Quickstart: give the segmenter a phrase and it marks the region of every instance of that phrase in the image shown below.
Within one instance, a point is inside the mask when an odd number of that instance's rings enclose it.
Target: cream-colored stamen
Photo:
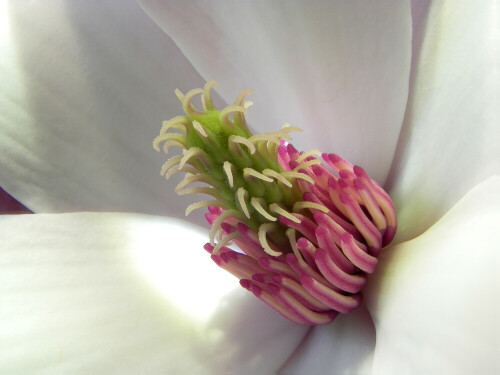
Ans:
[[[161,169],[161,175],[163,176],[167,171],[169,169],[175,165],[177,165],[182,159],[182,155],[177,155],[168,159],[163,165]]]
[[[173,129],[185,132],[186,128],[190,123],[190,120],[184,116],[177,116],[167,121],[163,121],[162,127],[160,131],[160,135],[166,133],[168,130]]]
[[[242,144],[246,146],[249,150],[251,154],[254,154],[256,152],[256,148],[254,144],[250,142],[247,138],[241,137],[242,136],[231,135],[228,139],[229,142],[234,143]]]
[[[208,185],[213,186],[215,181],[210,176],[203,174],[199,173],[198,174],[196,170],[196,174],[186,174],[183,180],[179,182],[175,189],[176,192],[189,184],[196,182],[200,182],[205,183]]]
[[[185,95],[178,89],[176,89],[175,92],[175,94],[180,101],[182,103],[183,103]]]
[[[237,199],[243,212],[248,219],[250,219],[250,214],[248,208],[246,204],[246,200],[248,199],[248,193],[243,187],[239,187],[236,193],[236,195]]]
[[[322,164],[321,160],[317,159],[316,159],[303,163],[300,164],[292,171],[297,172],[300,170],[305,169],[309,167],[314,165],[318,165]]]
[[[271,142],[277,144],[278,146],[280,142],[280,138],[278,134],[278,136],[274,133],[268,133],[266,134],[262,134],[253,136],[249,138],[249,141],[255,144],[255,143],[260,142]]]
[[[195,95],[197,95],[203,93],[203,89],[193,89],[188,92],[185,96],[182,103],[183,109],[186,114],[190,117],[192,118],[194,117],[201,116],[203,113],[196,110],[194,106],[192,105],[191,101]]]
[[[212,100],[211,95],[211,91],[212,87],[217,86],[218,82],[212,80],[212,81],[207,82],[204,88],[202,98],[202,104],[205,111],[212,110],[216,110],[216,108],[213,103]]]
[[[296,217],[287,211],[282,207],[276,203],[272,203],[269,207],[270,211],[279,215],[283,216],[296,223],[299,224],[301,223],[301,220]]]
[[[299,201],[301,202],[296,202],[293,207],[293,211],[297,211],[303,209],[314,209],[319,210],[325,213],[329,213],[329,209],[323,205],[317,203],[305,201]]]
[[[282,252],[278,252],[272,249],[269,245],[267,241],[267,236],[266,238],[267,232],[268,232],[272,230],[276,230],[277,228],[276,224],[272,223],[265,223],[260,226],[258,231],[259,241],[261,244],[263,248],[266,253],[272,256],[278,256],[282,255]]]
[[[198,122],[197,121],[193,121],[193,127],[202,137],[207,138],[208,136],[208,135],[205,130],[203,126]]]
[[[196,147],[193,147],[185,151],[180,162],[179,163],[179,168],[182,168],[187,161],[191,158],[195,156],[205,164],[210,158],[206,152],[200,148]]]
[[[255,208],[257,212],[258,212],[267,219],[271,221],[275,221],[278,219],[276,218],[271,215],[264,209],[263,204],[265,204],[264,200],[260,198],[252,197],[250,201],[251,206]]]
[[[261,173],[251,168],[244,168],[243,171],[243,176],[246,180],[249,177],[253,177],[257,178],[266,182],[273,182],[272,178],[269,177],[264,175]]]
[[[288,187],[292,187],[292,183],[289,181],[280,173],[270,169],[264,169],[262,172],[262,174],[266,176],[273,177],[277,180],[283,183],[284,185]]]
[[[233,165],[228,161],[225,161],[223,164],[223,169],[228,179],[229,186],[232,188],[234,187],[233,172],[234,174],[235,169]]]
[[[212,206],[215,207],[227,208],[225,203],[218,200],[209,200],[205,201],[202,201],[194,203],[188,206],[185,212],[186,217],[187,216],[193,211],[200,208]]]
[[[185,135],[176,133],[165,133],[167,134],[162,134],[156,137],[153,141],[153,146],[156,151],[160,151],[159,145],[163,142],[170,141],[174,141],[179,144],[180,144],[182,148],[186,148],[186,140],[187,142]]]
[[[314,184],[314,180],[310,177],[302,173],[301,173],[294,171],[288,171],[280,173],[286,178],[302,179],[312,184]]]
[[[233,105],[234,106],[229,106],[225,108],[220,112],[219,119],[221,122],[230,128],[234,128],[234,124],[232,124],[229,118],[230,113],[238,112],[243,114],[246,115],[247,111],[247,109],[241,106],[237,106]]]
[[[163,152],[167,154],[170,148],[173,147],[178,147],[184,150],[186,146],[181,143],[173,140],[168,140],[170,141],[165,142],[163,146]]]
[[[239,220],[243,219],[243,218],[239,211],[237,211],[233,209],[226,211],[219,216],[215,221],[212,226],[209,232],[209,238],[210,244],[215,245],[214,241],[215,235],[222,223],[226,220],[230,218],[241,219]]]
[[[316,156],[321,157],[322,154],[321,151],[315,149],[303,153],[295,160],[300,163],[307,158],[311,156]]]
[[[214,248],[212,252],[214,254],[218,254],[218,253],[222,247],[226,246],[229,242],[238,237],[242,235],[237,231],[236,231],[232,233],[223,238],[220,242],[219,240],[217,244]]]
[[[213,188],[207,187],[203,187],[195,186],[197,187],[184,188],[186,189],[176,191],[177,194],[181,196],[183,195],[194,194],[204,194],[209,195],[219,200],[221,200],[220,194],[219,194],[218,190]]]

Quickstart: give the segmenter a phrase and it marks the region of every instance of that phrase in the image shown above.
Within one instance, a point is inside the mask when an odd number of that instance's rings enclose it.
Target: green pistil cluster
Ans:
[[[161,172],[168,178],[176,172],[186,172],[185,178],[178,185],[175,191],[179,194],[201,193],[210,195],[215,199],[194,203],[187,208],[186,215],[198,208],[210,206],[222,207],[225,211],[213,226],[210,239],[213,244],[215,235],[224,219],[235,218],[260,234],[264,231],[276,244],[283,244],[288,242],[284,235],[285,228],[277,219],[281,214],[292,219],[293,205],[303,199],[296,179],[304,178],[302,173],[291,171],[285,171],[278,162],[278,148],[282,139],[290,139],[289,133],[301,129],[285,127],[279,131],[254,136],[248,129],[244,118],[251,103],[244,101],[250,90],[244,91],[239,95],[234,104],[218,111],[213,104],[209,90],[217,83],[211,81],[202,89],[191,90],[185,96],[177,89],[176,93],[181,102],[186,116],[179,116],[165,122],[158,137],[152,143],[159,152],[159,146],[162,142],[166,153],[173,146],[183,148],[183,154],[174,156],[165,163]],[[201,93],[203,111],[198,111],[192,103],[192,98]],[[267,244],[261,240],[265,249]],[[268,253],[273,251],[267,246]]]

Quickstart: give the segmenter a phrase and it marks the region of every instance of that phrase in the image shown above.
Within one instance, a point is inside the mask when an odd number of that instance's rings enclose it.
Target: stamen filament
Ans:
[[[275,257],[279,256],[283,253],[282,252],[278,252],[272,249],[269,245],[266,238],[267,232],[277,228],[275,223],[265,223],[260,226],[258,232],[259,240],[265,251],[268,254]]]

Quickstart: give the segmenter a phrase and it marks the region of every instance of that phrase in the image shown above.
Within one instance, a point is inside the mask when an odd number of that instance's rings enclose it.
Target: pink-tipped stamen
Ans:
[[[376,257],[372,256],[358,246],[351,235],[345,232],[341,239],[341,248],[345,256],[357,267],[363,271],[367,273],[373,273],[378,263],[378,259]]]
[[[309,293],[329,307],[339,312],[344,313],[350,312],[359,306],[361,302],[361,294],[350,295],[346,296],[335,291],[319,282],[309,275],[301,275],[301,284]]]
[[[332,239],[332,236],[329,231],[326,227],[318,227],[316,231],[318,246],[324,249],[328,252],[329,256],[338,267],[342,270],[347,273],[352,274],[356,271],[354,266],[344,255],[339,248]],[[342,234],[338,237],[340,245],[340,239]]]
[[[344,206],[348,217],[356,226],[364,237],[369,248],[375,251],[379,250],[382,246],[382,237],[379,230],[376,228],[370,220],[364,213],[357,202],[349,195],[345,193],[340,193],[340,199]]]
[[[330,323],[338,314],[325,313],[321,313],[312,311],[306,307],[290,293],[284,289],[273,284],[269,284],[268,287],[271,294],[287,311],[306,324],[322,325]]]
[[[357,293],[363,288],[366,282],[366,276],[362,275],[354,275],[346,273],[337,266],[328,255],[326,250],[319,247],[315,253],[315,260],[318,267],[322,274],[328,281],[342,290],[352,293]]]

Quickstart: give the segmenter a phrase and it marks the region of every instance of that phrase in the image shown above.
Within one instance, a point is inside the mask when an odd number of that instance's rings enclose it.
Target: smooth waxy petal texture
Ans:
[[[400,141],[387,187],[397,209],[399,226],[396,241],[408,240],[419,235],[432,225],[460,199],[468,190],[494,173],[500,173],[500,134],[498,125],[500,117],[498,102],[500,91],[498,69],[500,58],[499,40],[500,36],[498,3],[494,1],[464,2],[434,1],[430,2],[414,2],[415,27],[413,61],[409,102]]]
[[[453,207],[443,218],[418,238],[386,249],[381,256],[378,270],[370,279],[366,289],[367,304],[375,324],[377,336],[373,367],[374,374],[437,373],[469,374],[474,373],[491,374],[500,372],[498,357],[500,346],[500,278],[498,272],[500,265],[500,255],[497,235],[500,218],[500,176],[494,176],[474,188]]]
[[[346,374],[354,374],[358,375],[371,374],[373,355],[375,344],[375,330],[370,316],[364,305],[349,314],[341,314],[331,325],[314,327],[291,359],[285,365],[279,373],[283,375],[301,375],[310,373],[327,375]]]
[[[1,10],[2,24],[0,43],[0,106],[2,114],[0,118],[0,186],[35,212],[54,212],[84,210],[158,213],[182,216],[191,199],[176,196],[172,189],[167,189],[158,169],[163,159],[152,150],[151,143],[163,121],[179,111],[179,102],[172,91],[177,87],[184,90],[204,84],[203,80],[170,39],[154,25],[134,0],[116,2],[11,2]]]
[[[219,374],[223,372],[248,374],[276,372],[293,352],[306,333],[306,329],[288,322],[239,287],[232,277],[215,266],[201,246],[207,236],[206,232],[184,222],[156,217],[126,214],[100,214],[82,213],[76,214],[4,216],[0,218],[0,298],[0,373],[190,373]]]
[[[326,152],[335,152],[357,164],[362,164],[376,180],[383,183],[391,163],[403,118],[407,97],[411,50],[411,23],[409,2],[385,1],[381,3],[332,1],[326,2],[280,1],[232,2],[222,1],[200,2],[173,2],[161,0],[141,0],[144,9],[176,43],[205,79],[214,79],[224,83],[219,92],[226,101],[231,101],[240,89],[250,87],[257,92],[252,99],[257,106],[248,112],[249,125],[259,133],[277,129],[286,122],[304,129],[307,135],[294,137],[294,144],[304,150],[318,148]]]

